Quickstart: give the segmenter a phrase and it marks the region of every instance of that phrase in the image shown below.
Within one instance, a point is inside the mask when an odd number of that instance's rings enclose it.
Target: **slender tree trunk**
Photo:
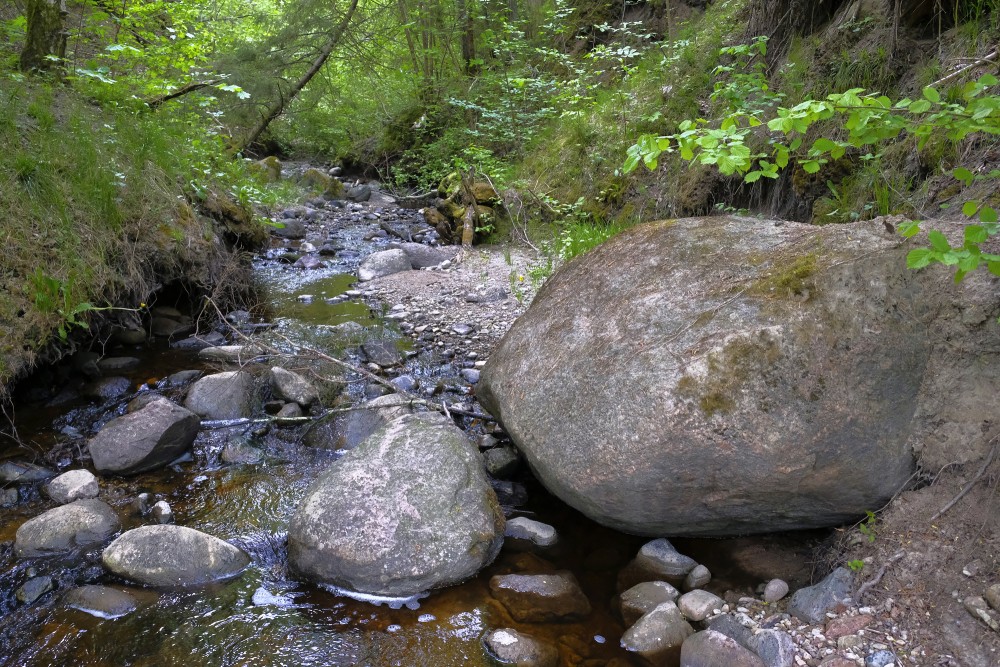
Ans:
[[[288,105],[305,87],[309,82],[320,70],[328,59],[349,25],[358,6],[359,0],[351,0],[351,4],[340,22],[329,35],[328,39],[308,70],[294,84],[287,94],[281,94],[267,109],[258,122],[247,135],[239,147],[239,152],[244,151],[257,140],[273,120],[280,116]]]
[[[462,66],[463,72],[468,76],[474,76],[477,72],[478,68],[474,62],[476,58],[475,45],[474,18],[469,6],[470,0],[457,0],[458,21],[462,32],[461,38]]]
[[[418,57],[412,28],[410,24],[410,19],[408,10],[406,4],[406,0],[398,0],[398,6],[400,18],[403,25],[403,29],[414,70],[414,73],[421,73],[421,66]]]
[[[67,36],[64,24],[67,12],[64,0],[28,0],[26,10],[27,29],[24,47],[20,57],[20,68],[24,71],[38,70],[43,71],[54,67],[61,68],[61,62],[66,56]],[[53,61],[52,56],[59,60]]]

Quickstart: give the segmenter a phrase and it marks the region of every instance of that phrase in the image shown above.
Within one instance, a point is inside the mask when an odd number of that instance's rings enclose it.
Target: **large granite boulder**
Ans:
[[[481,456],[461,431],[443,417],[427,413],[401,416],[386,424],[326,470],[310,489],[291,520],[289,531],[289,562],[295,570],[314,581],[360,592],[398,598],[466,580],[492,561],[503,543],[504,517],[483,470]]]
[[[94,499],[83,499],[53,508],[27,521],[18,528],[15,535],[14,553],[18,558],[43,556],[68,552],[76,548],[98,544],[110,538],[120,527],[120,521],[112,508],[102,501]]]
[[[241,418],[250,416],[254,400],[254,380],[252,375],[245,371],[229,371],[206,376],[196,381],[189,391],[184,404],[188,409],[205,419],[218,420]]]
[[[196,414],[162,397],[151,399],[142,409],[128,413],[110,421],[89,441],[88,446],[95,468],[101,473],[132,474],[147,471],[166,465],[184,453],[192,445],[200,426],[200,420]]]
[[[173,525],[149,525],[126,531],[109,545],[102,554],[102,562],[106,569],[119,576],[152,587],[171,587],[200,585],[236,577],[250,564],[250,558],[244,551],[218,538],[191,528]]]
[[[358,270],[359,280],[363,282],[393,274],[411,270],[412,266],[410,258],[404,250],[398,249],[379,251],[371,254],[363,260]]]
[[[989,433],[982,427],[996,416],[990,398],[1000,394],[1000,336],[997,279],[980,270],[956,286],[942,267],[911,271],[904,260],[911,243],[888,231],[881,221],[821,227],[746,218],[714,217],[638,225],[561,268],[539,292],[529,310],[514,323],[485,367],[476,395],[499,418],[547,489],[595,520],[629,532],[654,535],[729,535],[834,525],[863,515],[866,509],[882,506],[912,475],[915,454],[931,469],[953,460],[966,461],[985,455]]]

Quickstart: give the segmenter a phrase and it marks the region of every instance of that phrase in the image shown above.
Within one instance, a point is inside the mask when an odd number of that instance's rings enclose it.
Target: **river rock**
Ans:
[[[765,587],[763,593],[763,601],[770,603],[777,602],[785,597],[789,591],[789,587],[787,583],[781,579],[773,579],[768,582]]]
[[[344,196],[348,200],[356,202],[365,202],[372,198],[372,190],[371,186],[362,184],[348,188]]]
[[[994,584],[988,588],[984,595],[984,598],[990,606],[995,610],[1000,611],[1000,583]]]
[[[272,228],[271,233],[275,236],[286,239],[302,239],[306,234],[306,228],[303,221],[296,219],[283,219]]]
[[[457,248],[436,247],[425,245],[421,243],[392,243],[388,245],[390,249],[400,249],[404,251],[410,260],[412,269],[418,269],[436,266],[445,261],[453,259],[457,254]]]
[[[847,568],[838,568],[817,584],[800,589],[794,593],[789,601],[787,610],[789,614],[809,623],[822,623],[826,618],[826,613],[832,611],[842,604],[849,604],[852,596],[853,584],[853,576]]]
[[[411,261],[408,255],[401,249],[392,249],[373,253],[364,259],[358,270],[358,277],[360,281],[368,281],[380,277],[411,270]]]
[[[48,496],[58,503],[63,504],[73,502],[77,500],[97,497],[99,490],[97,478],[87,470],[80,469],[66,472],[53,479],[46,485],[45,490]]]
[[[222,451],[220,457],[223,462],[229,464],[252,464],[259,463],[263,458],[264,454],[261,449],[250,444],[244,438],[238,438],[227,442]]]
[[[198,432],[200,421],[194,413],[162,397],[157,397],[140,409],[116,418],[105,424],[97,434],[89,441],[88,446],[95,468],[101,473],[133,474],[161,467],[172,461],[189,449]]]
[[[439,415],[426,413],[401,416],[386,424],[324,472],[309,490],[291,520],[288,540],[289,560],[291,567],[312,580],[365,593],[392,596],[406,596],[466,580],[494,559],[502,543],[504,521],[501,509],[484,473],[479,453],[458,428]]]
[[[706,630],[692,635],[685,640],[681,649],[681,659],[680,663],[682,667],[767,667],[760,658],[750,650],[742,646],[732,638],[713,630]]]
[[[502,665],[514,665],[518,667],[556,667],[559,663],[559,654],[557,649],[552,645],[511,628],[500,628],[487,633],[483,640],[484,644],[491,655]]]
[[[55,477],[58,473],[48,468],[33,463],[22,461],[5,461],[0,466],[0,482],[7,483],[32,483],[46,480]]]
[[[763,629],[751,638],[749,648],[754,651],[766,667],[791,667],[795,664],[796,644],[792,637],[785,632],[773,629]]]
[[[489,584],[492,595],[504,605],[514,619],[520,622],[540,623],[578,619],[591,613],[591,605],[573,575],[568,571],[561,571],[550,574],[528,575],[519,574],[497,575],[491,578]]]
[[[220,420],[250,417],[253,399],[253,375],[244,371],[232,371],[205,376],[194,383],[190,389],[184,403],[185,407],[203,418]]]
[[[98,367],[102,373],[115,373],[133,369],[138,367],[142,363],[137,357],[105,357],[98,361]]]
[[[315,387],[301,375],[278,366],[270,369],[270,384],[272,392],[280,399],[296,403],[306,408],[319,400],[319,394]]]
[[[1000,395],[1000,365],[976,360],[1000,355],[1000,331],[994,326],[1000,307],[987,272],[975,272],[956,286],[942,266],[912,272],[904,260],[913,243],[886,232],[881,221],[819,226],[734,217],[714,217],[640,224],[560,268],[540,290],[527,312],[517,319],[485,366],[476,397],[500,420],[547,489],[593,519],[629,533],[722,536],[843,524],[883,505],[912,475],[916,450],[927,467],[977,459],[989,450],[981,425],[995,418],[995,406],[983,397]],[[638,401],[621,387],[655,387]],[[962,225],[940,225],[959,240]]]
[[[260,350],[254,346],[234,345],[219,345],[217,346],[206,347],[198,351],[198,357],[203,360],[237,364],[248,362],[260,354]]]
[[[0,489],[0,507],[12,507],[18,503],[19,495],[18,491],[16,487],[6,488]]]
[[[686,591],[702,588],[708,584],[711,580],[711,572],[706,566],[699,564],[689,572],[684,581],[683,586]]]
[[[753,635],[753,631],[738,620],[737,616],[731,613],[725,613],[714,617],[708,623],[708,629],[721,633],[735,640],[742,646],[751,650],[751,642]]]
[[[643,581],[664,580],[675,586],[681,586],[687,575],[699,564],[693,559],[678,552],[666,538],[661,538],[647,543],[642,547],[637,555],[623,570],[619,576],[619,589],[625,589]]]
[[[100,500],[86,499],[59,506],[29,520],[18,528],[15,535],[14,554],[20,558],[42,556],[68,552],[78,547],[84,547],[103,542],[112,536],[120,527],[119,519],[110,506]]]
[[[367,360],[382,367],[389,367],[397,365],[403,360],[403,356],[399,351],[394,341],[381,339],[374,339],[364,342],[361,347]]]
[[[516,450],[512,447],[508,446],[501,446],[483,452],[484,465],[487,472],[493,477],[502,479],[510,477],[517,469],[519,462],[519,457]]]
[[[81,611],[99,618],[110,619],[120,618],[135,610],[138,606],[136,599],[127,592],[105,586],[93,585],[86,585],[68,591],[62,598],[63,606]]]
[[[660,604],[638,619],[623,635],[621,641],[622,648],[641,657],[645,663],[658,667],[676,664],[676,659],[685,640],[694,633],[693,627],[683,618],[675,603],[667,601]]]
[[[618,599],[618,609],[626,626],[631,626],[641,617],[665,602],[675,603],[679,595],[678,590],[666,582],[660,581],[651,581],[638,584],[623,592]]]
[[[151,509],[151,516],[160,524],[167,524],[172,522],[174,517],[173,512],[169,504],[163,500],[155,502]]]
[[[36,601],[45,594],[54,590],[55,583],[51,576],[39,576],[27,580],[22,586],[18,588],[15,594],[16,599],[23,604],[30,604]]]
[[[686,618],[695,621],[702,621],[712,615],[716,612],[721,610],[725,603],[721,598],[707,591],[698,589],[687,592],[678,599],[677,604],[679,608]]]
[[[111,543],[102,553],[102,563],[110,572],[127,579],[153,587],[168,587],[198,585],[231,578],[241,573],[250,563],[250,557],[240,549],[218,538],[190,528],[168,524],[142,527],[127,531]]]
[[[84,397],[96,400],[104,401],[122,396],[128,393],[131,388],[131,383],[127,378],[120,376],[113,376],[95,380],[84,385],[81,389],[81,393]]]
[[[515,517],[506,522],[505,537],[511,540],[519,540],[541,548],[551,547],[558,543],[558,534],[553,526],[524,517]]]

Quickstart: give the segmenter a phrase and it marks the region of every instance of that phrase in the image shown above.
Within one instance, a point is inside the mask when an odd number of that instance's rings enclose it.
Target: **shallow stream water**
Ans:
[[[551,496],[524,469],[515,480],[527,488],[528,502],[510,512],[552,524],[560,533],[561,544],[553,551],[530,554],[506,546],[497,560],[470,582],[430,594],[415,608],[394,609],[335,595],[291,576],[285,567],[287,522],[311,481],[337,458],[337,452],[303,446],[300,430],[276,428],[254,436],[255,425],[201,431],[191,457],[163,469],[129,478],[101,477],[101,498],[117,510],[126,529],[151,521],[131,513],[130,505],[138,493],[147,492],[170,503],[178,525],[193,527],[237,544],[250,554],[253,565],[234,581],[194,590],[156,591],[134,587],[105,573],[99,566],[100,548],[59,557],[16,560],[10,547],[18,525],[54,505],[34,487],[21,487],[22,500],[12,508],[0,509],[0,665],[175,666],[279,666],[362,665],[475,666],[492,664],[481,637],[491,628],[513,627],[558,645],[563,664],[604,665],[615,658],[630,661],[618,642],[625,628],[612,610],[617,575],[646,540],[598,526]],[[267,334],[289,346],[307,345],[334,354],[345,346],[329,327],[353,321],[384,337],[398,336],[377,305],[342,295],[353,287],[354,252],[319,271],[294,270],[276,261],[259,259],[257,272],[268,296],[262,310],[273,327]],[[729,540],[676,540],[676,547],[712,569],[714,592],[749,589],[777,575],[800,585],[810,576],[806,559],[812,535]],[[15,420],[22,445],[0,440],[0,461],[49,455],[47,463],[69,470],[86,464],[84,437],[124,409],[124,399],[102,405],[78,397],[49,407],[39,403],[18,406]],[[574,572],[594,609],[582,623],[517,624],[489,594],[489,577],[510,572],[535,573],[561,569]],[[139,609],[119,619],[98,618],[60,604],[62,594],[81,583],[98,583],[132,591],[140,603]],[[159,344],[123,351],[143,359],[140,368],[126,373],[134,388],[146,389],[174,371],[207,367],[193,354]],[[248,439],[266,452],[263,462],[228,466],[219,459],[222,448],[231,439]],[[427,379],[459,376],[451,363],[426,354],[414,354],[406,363],[408,373]],[[57,588],[29,606],[16,602],[13,592],[30,577],[50,574]],[[346,246],[362,253],[372,246],[361,238],[378,226],[368,220],[337,232]],[[364,382],[353,382],[348,393],[355,401],[365,392]],[[464,422],[474,435],[483,426]]]

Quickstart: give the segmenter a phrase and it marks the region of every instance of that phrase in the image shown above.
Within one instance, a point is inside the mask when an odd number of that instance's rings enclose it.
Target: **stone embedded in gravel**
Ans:
[[[54,590],[54,580],[49,576],[40,576],[31,578],[18,588],[15,594],[16,599],[23,604],[30,604],[36,601],[45,594]]]
[[[105,586],[93,585],[86,585],[71,590],[64,595],[62,599],[63,606],[81,611],[99,618],[110,619],[120,618],[135,610],[138,606],[136,599],[127,592]]]
[[[626,566],[619,576],[619,588],[627,588],[643,581],[663,580],[680,587],[689,572],[695,568],[698,564],[695,560],[678,552],[667,539],[661,538],[647,543],[642,547],[636,557]]]
[[[111,572],[124,578],[153,587],[166,587],[200,585],[237,576],[250,564],[250,557],[240,549],[218,538],[193,529],[174,525],[141,526],[125,532],[110,544],[102,553],[102,564]]]
[[[518,574],[498,575],[491,578],[489,584],[492,595],[501,602],[515,620],[519,622],[542,623],[582,618],[591,612],[591,605],[573,575],[568,570],[549,574],[527,575]]]
[[[0,482],[7,483],[31,483],[46,480],[55,477],[58,473],[48,468],[33,463],[20,461],[6,461],[0,465]]]
[[[700,621],[704,620],[718,611],[725,605],[725,601],[712,593],[700,589],[696,589],[686,593],[678,599],[677,605],[686,618],[695,621]]]
[[[710,582],[712,577],[710,571],[706,566],[699,564],[689,572],[684,581],[683,586],[686,591],[702,588]]]
[[[621,639],[622,648],[641,657],[645,663],[653,665],[667,665],[674,664],[685,640],[694,633],[693,628],[682,616],[674,602],[663,602],[639,618],[623,635]]]
[[[451,327],[451,331],[456,334],[460,336],[466,336],[470,334],[474,331],[474,326],[464,323],[456,323]]]
[[[361,347],[364,354],[367,360],[382,367],[389,367],[397,365],[402,362],[403,357],[394,341],[381,339],[372,339],[363,343]]]
[[[274,416],[279,420],[284,419],[296,419],[302,417],[304,413],[300,405],[294,402],[290,402],[283,405]]]
[[[826,620],[826,613],[833,611],[842,604],[849,603],[852,596],[853,584],[853,576],[847,568],[838,568],[817,584],[809,587],[802,588],[792,595],[787,608],[788,613],[804,621],[815,624],[821,623]]]
[[[97,362],[98,366],[102,373],[114,373],[137,368],[141,363],[139,359],[134,357],[106,357],[101,359]]]
[[[506,478],[513,474],[517,469],[519,462],[519,456],[516,450],[510,446],[501,446],[483,452],[484,465],[487,472],[494,478]]]
[[[84,397],[96,400],[106,400],[125,395],[131,390],[131,383],[127,378],[120,376],[113,376],[95,380],[84,385],[81,389],[81,393]]]
[[[56,502],[63,504],[78,500],[98,497],[99,489],[97,478],[87,470],[80,469],[66,472],[51,480],[45,487],[46,494]]]
[[[293,263],[293,267],[308,270],[315,270],[325,268],[326,263],[317,256],[310,253],[299,258]]]
[[[528,542],[537,547],[550,547],[558,543],[558,534],[553,526],[524,517],[517,517],[506,521],[505,538]]]
[[[402,249],[392,249],[373,253],[364,259],[358,269],[358,277],[360,281],[364,282],[389,275],[411,270],[412,266],[409,256]]]
[[[111,537],[120,527],[119,519],[110,506],[100,500],[86,499],[59,506],[29,520],[20,526],[16,531],[14,548],[15,555],[20,558],[42,556],[68,552],[73,549],[100,543]]]
[[[467,580],[492,561],[502,547],[504,516],[482,468],[481,456],[462,431],[441,414],[425,413],[400,416],[382,427],[328,468],[309,489],[290,522],[288,537],[289,564],[295,571],[317,582],[375,595],[404,597]]]
[[[242,371],[231,371],[205,376],[194,383],[190,389],[184,403],[185,407],[205,419],[219,420],[250,417],[253,399],[253,377],[250,373]]]
[[[852,616],[841,616],[830,620],[826,625],[824,634],[830,639],[835,640],[843,636],[856,634],[865,628],[873,622],[873,617],[869,615],[860,614]]]
[[[372,195],[372,188],[368,185],[361,184],[348,188],[344,196],[348,200],[356,202],[365,202],[370,200]]]
[[[984,598],[989,605],[991,607],[995,610],[1000,611],[1000,582],[989,587],[985,593]]]
[[[764,663],[766,667],[791,667],[795,664],[796,646],[795,642],[790,635],[782,631],[773,629],[764,629],[753,636],[750,642],[750,647]]]
[[[740,645],[752,650],[751,646],[751,642],[753,635],[753,631],[738,620],[734,614],[726,613],[715,617],[709,621],[707,629],[713,630],[729,637],[737,641]]]
[[[297,373],[290,371],[279,366],[271,367],[270,376],[270,385],[273,393],[282,400],[294,402],[306,408],[319,400],[319,394],[315,387],[307,380]]]
[[[987,602],[983,597],[971,596],[964,599],[963,604],[967,611],[974,617],[996,632],[1000,632],[1000,616],[990,608]]]
[[[202,360],[236,364],[250,361],[261,353],[260,349],[255,346],[233,345],[221,345],[201,349],[198,353],[198,358]]]
[[[481,376],[481,371],[477,369],[473,368],[467,368],[461,370],[461,375],[468,383],[473,384],[477,384]]]
[[[166,465],[188,450],[196,437],[200,424],[198,415],[162,397],[157,397],[142,408],[109,421],[89,442],[88,446],[95,468],[102,473],[133,474],[150,470]]]
[[[766,667],[758,656],[732,638],[713,630],[706,630],[692,635],[685,640],[681,648],[681,667]]]
[[[398,243],[394,242],[389,244],[389,249],[400,249],[404,251],[409,258],[413,269],[420,269],[438,265],[447,260],[453,259],[457,253],[457,249],[453,247],[435,247],[426,245],[419,243]]]
[[[865,659],[865,667],[889,667],[895,664],[896,660],[896,656],[893,652],[886,650],[880,650],[868,655]]]
[[[272,234],[281,238],[290,239],[300,239],[304,237],[306,233],[306,228],[304,223],[298,219],[282,219],[278,224],[284,226],[276,226],[271,229]]]
[[[788,583],[780,579],[771,579],[766,585],[763,594],[763,601],[770,603],[777,602],[785,597],[789,591]]]
[[[631,627],[639,618],[665,602],[675,603],[679,595],[678,590],[668,583],[661,581],[651,581],[638,584],[623,592],[618,599],[618,607],[625,625]]]
[[[553,645],[511,628],[501,628],[488,632],[484,638],[484,644],[491,655],[502,665],[515,665],[519,667],[556,667],[559,663],[559,652]]]
[[[160,500],[153,505],[151,509],[152,517],[160,524],[167,524],[172,522],[174,516],[170,506],[165,500]]]

